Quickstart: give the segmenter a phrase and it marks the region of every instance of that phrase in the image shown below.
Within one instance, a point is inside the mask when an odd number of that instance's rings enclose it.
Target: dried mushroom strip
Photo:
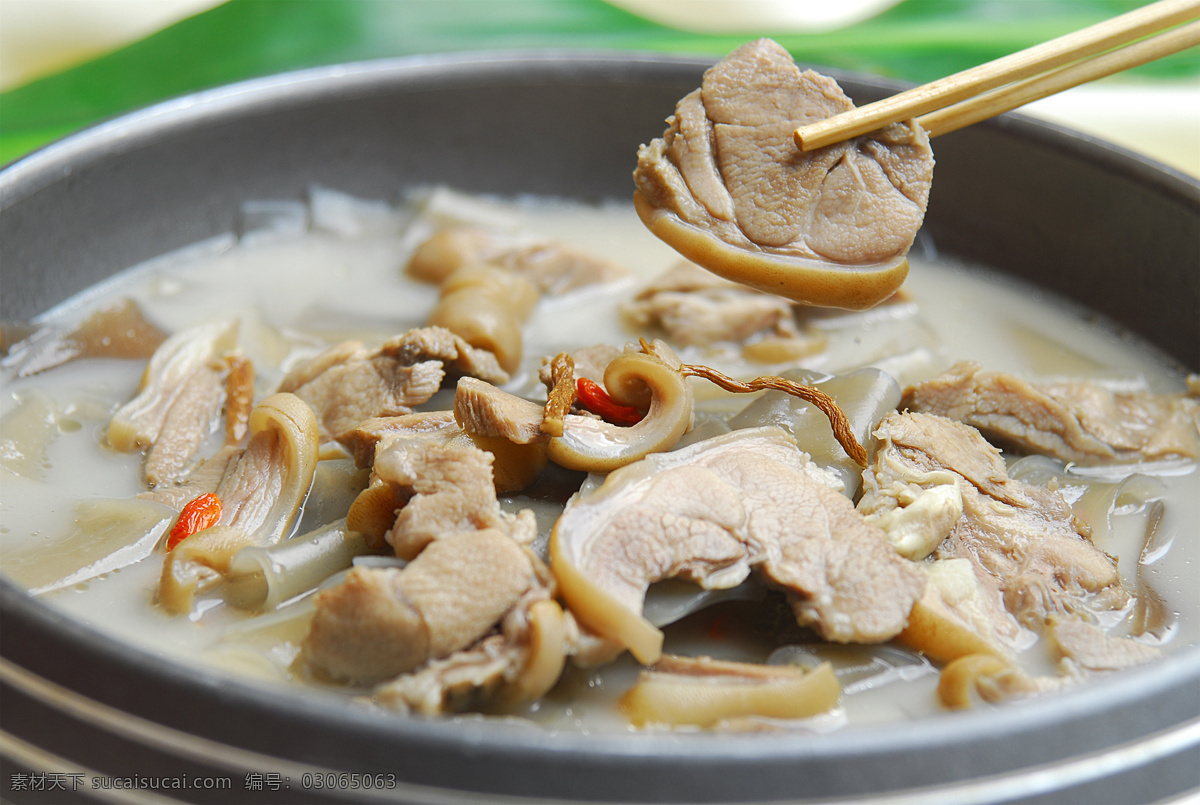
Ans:
[[[563,436],[563,417],[571,410],[576,398],[576,386],[574,374],[574,360],[568,353],[561,353],[550,360],[550,386],[540,429],[544,433],[550,436]]]
[[[849,456],[861,467],[866,467],[868,463],[867,452],[859,442],[846,415],[829,395],[819,389],[776,376],[762,376],[746,382],[736,381],[709,367],[685,364],[679,368],[685,377],[700,377],[710,381],[725,390],[737,393],[751,393],[764,390],[779,390],[812,403],[822,411],[830,421],[835,437]]]
[[[855,500],[862,486],[863,469],[846,451],[835,435],[825,412],[806,400],[783,391],[772,390],[764,392],[727,421],[732,429],[773,424],[792,434],[816,463],[837,473],[844,484],[843,494]],[[814,372],[798,369],[784,370],[781,377],[823,391],[836,402],[858,442],[869,450],[873,447],[873,432],[882,418],[895,410],[901,397],[900,386],[890,374],[873,367],[866,367],[843,374],[826,377]]]
[[[225,361],[227,367],[226,386],[226,422],[225,441],[227,445],[240,444],[249,432],[249,422],[254,405],[255,374],[252,362],[241,353],[233,353],[226,356]]]

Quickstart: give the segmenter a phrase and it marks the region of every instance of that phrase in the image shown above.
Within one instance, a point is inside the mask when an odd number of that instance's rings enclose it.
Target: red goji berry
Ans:
[[[175,524],[172,528],[166,544],[167,550],[171,550],[183,540],[189,536],[216,524],[220,518],[222,509],[219,497],[213,493],[206,493],[190,501],[183,507]]]
[[[637,408],[621,405],[612,400],[604,388],[588,378],[580,377],[577,381],[577,399],[588,410],[598,415],[608,422],[621,425],[634,425],[641,421],[644,415]]]

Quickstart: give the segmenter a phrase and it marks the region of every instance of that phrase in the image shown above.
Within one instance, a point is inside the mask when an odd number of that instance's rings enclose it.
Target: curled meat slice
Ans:
[[[138,394],[114,414],[107,430],[107,440],[112,447],[124,453],[144,449],[155,442],[175,400],[190,376],[216,362],[222,354],[234,346],[238,325],[235,320],[202,324],[177,333],[162,343],[152,356],[143,374]]]
[[[690,260],[726,278],[804,303],[855,309],[869,308],[894,294],[908,273],[907,253],[923,220],[932,178],[933,157],[926,134],[912,121],[894,124],[880,131],[809,152],[801,152],[793,142],[794,129],[855,107],[832,79],[796,67],[787,51],[768,39],[745,44],[705,73],[701,88],[681,99],[663,137],[640,149],[635,177],[635,206],[646,227]]]
[[[146,450],[143,472],[145,483],[152,488],[181,478],[188,464],[217,425],[222,407],[226,399],[226,387],[219,371],[203,365],[191,373],[181,385],[164,419],[157,438]]]
[[[279,542],[287,533],[312,484],[316,468],[319,440],[316,420],[311,408],[292,394],[273,394],[254,408],[250,418],[250,440],[234,464],[229,467],[216,489],[222,510],[217,524],[187,537],[166,554],[159,589],[159,600],[169,611],[187,612],[196,593],[219,584],[237,550],[248,545],[269,545]]]
[[[651,395],[649,407],[644,417],[635,425],[622,427],[594,418],[570,416],[564,417],[563,436],[550,439],[547,449],[549,460],[567,468],[592,472],[605,472],[630,463],[652,453],[671,449],[692,425],[694,399],[690,386],[679,370],[679,361],[663,346],[659,344],[656,352],[626,352],[611,362],[605,370],[604,385],[614,402],[620,405],[635,406],[643,399],[647,386]]]
[[[672,449],[692,425],[694,400],[692,391],[680,369],[680,361],[660,341],[647,351],[622,353],[610,362],[604,372],[604,384],[613,400],[621,406],[643,407],[649,390],[648,410],[637,424],[626,427],[611,423],[597,417],[568,414],[562,417],[562,436],[550,437],[543,429],[544,407],[481,382],[465,379],[459,383],[455,401],[455,417],[465,431],[474,435],[505,439],[518,444],[545,443],[548,459],[570,469],[593,472],[607,472],[636,461],[649,454]]]
[[[530,554],[507,535],[493,528],[456,534],[432,543],[404,568],[353,568],[343,582],[318,594],[315,614],[302,647],[302,661],[311,669],[333,679],[375,684],[467,648],[486,635],[538,580]]]
[[[938,697],[944,706],[951,709],[969,709],[981,701],[996,703],[1016,697],[1032,695],[1061,687],[1061,683],[1053,678],[1031,676],[1010,661],[991,654],[969,654],[955,659],[945,667],[940,675],[937,691]]]
[[[442,284],[438,303],[428,318],[428,325],[443,327],[461,337],[473,347],[491,352],[503,370],[511,374],[519,368],[523,352],[522,328],[538,301],[538,291],[530,282],[518,275],[490,266],[466,266],[454,272]]]
[[[575,378],[584,377],[596,382],[603,382],[604,371],[611,362],[623,352],[621,348],[603,343],[577,349],[568,354],[572,364],[572,371]],[[539,379],[549,390],[555,386],[552,359],[545,359],[539,373]]]
[[[1120,393],[1087,381],[1031,383],[1010,373],[986,372],[975,362],[961,361],[942,375],[907,389],[901,405],[911,410],[937,414],[975,427],[995,443],[1083,464],[1141,461],[1175,457],[1200,457],[1200,402],[1182,394]]]
[[[813,465],[791,437],[775,427],[736,431],[668,453],[655,454],[611,473],[600,487],[572,499],[555,526],[550,543],[551,562],[562,595],[583,627],[628,648],[641,662],[654,663],[661,651],[662,634],[641,616],[648,585],[664,578],[683,577],[710,589],[737,586],[755,566],[773,584],[789,592],[797,620],[836,642],[875,642],[892,638],[904,628],[913,602],[921,595],[925,578],[916,566],[895,553],[880,530],[866,523],[839,491],[837,478]]]
[[[786,719],[810,717],[833,709],[839,702],[841,687],[829,662],[809,670],[797,666],[775,666],[713,660],[708,657],[693,658],[665,655],[650,670],[642,671],[637,682],[621,699],[621,708],[633,724],[640,726],[647,724],[718,726],[725,720],[755,716]]]

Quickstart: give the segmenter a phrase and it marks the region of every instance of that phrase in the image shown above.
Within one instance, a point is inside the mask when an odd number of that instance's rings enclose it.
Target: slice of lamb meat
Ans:
[[[338,344],[313,360],[322,368],[317,373],[308,365],[285,377],[279,391],[292,392],[317,410],[323,441],[344,439],[361,422],[372,417],[412,413],[414,406],[426,402],[440,387],[444,374],[441,361],[426,361],[407,366],[391,357],[371,352],[358,342]]]
[[[942,417],[924,413],[896,414],[885,417],[874,435],[881,441],[876,460],[907,469],[911,481],[919,485],[933,473],[948,471],[961,477],[962,515],[933,555],[938,559],[961,558],[971,560],[981,586],[1002,598],[1005,606],[1021,623],[1038,632],[1052,615],[1118,607],[1127,601],[1114,560],[1092,545],[1087,530],[1060,493],[1009,478],[998,450],[986,442],[976,429]]]
[[[110,420],[106,435],[109,445],[122,452],[148,451],[143,473],[148,486],[153,487],[178,480],[209,434],[215,430],[226,395],[223,383],[224,358],[235,346],[239,323],[235,320],[205,323],[176,333],[161,343],[149,360],[136,396],[117,411]]]
[[[490,353],[470,347],[464,340],[441,328],[431,327],[415,329],[386,342],[372,352],[359,342],[346,342],[332,347],[288,374],[280,384],[279,390],[294,393],[317,410],[323,441],[349,439],[360,423],[374,417],[410,414],[415,406],[425,403],[439,390],[448,369],[457,374],[471,374],[504,383],[508,378]]]
[[[356,466],[362,469],[369,468],[373,465],[376,453],[380,447],[396,439],[428,439],[441,444],[446,444],[462,433],[451,411],[429,411],[391,417],[377,417],[365,420],[352,432],[344,438],[343,443],[354,457]]]
[[[1069,661],[1084,672],[1097,672],[1117,670],[1153,662],[1163,657],[1162,651],[1156,647],[1135,641],[1127,637],[1109,635],[1095,625],[1073,618],[1052,619],[1048,633],[1065,662]]]
[[[836,642],[875,642],[891,638],[904,628],[911,605],[921,595],[925,578],[916,565],[896,554],[880,530],[868,524],[832,484],[841,484],[811,463],[788,435],[776,427],[735,431],[670,453],[655,454],[611,473],[600,488],[572,500],[557,524],[551,542],[552,562],[563,596],[582,625],[630,648],[641,662],[653,662],[661,649],[661,634],[640,617],[647,587],[657,579],[685,577],[709,589],[736,586],[755,567],[790,594],[798,621]]]
[[[225,445],[214,454],[195,465],[185,477],[171,484],[165,484],[140,494],[138,498],[157,501],[180,511],[186,503],[205,493],[215,492],[222,479],[231,466],[236,464],[244,449],[230,445]]]
[[[1141,461],[1173,457],[1196,458],[1200,453],[1200,402],[1182,394],[1120,393],[1091,382],[1030,383],[1010,373],[986,372],[976,363],[964,360],[937,377],[907,389],[901,405],[912,410],[938,414],[976,427],[995,443],[1022,451],[1045,454],[1082,464]]]
[[[158,436],[147,450],[142,474],[147,485],[152,488],[181,478],[187,466],[211,433],[216,429],[226,397],[224,382],[219,372],[208,366],[202,366],[193,371],[182,383],[164,419]]]
[[[800,152],[793,140],[794,129],[855,107],[832,79],[796,67],[786,49],[763,38],[740,47],[705,73],[701,88],[680,101],[663,137],[640,149],[635,177],[638,214],[652,231],[691,260],[731,280],[807,303],[859,309],[880,303],[898,289],[907,273],[906,255],[922,223],[932,179],[933,157],[926,134],[913,122],[896,123],[880,131],[809,152]]]
[[[502,268],[528,280],[543,294],[556,295],[592,285],[610,282],[627,277],[629,273],[626,268],[610,261],[591,256],[559,242],[516,243],[498,234],[478,229],[455,227],[440,231],[417,247],[406,270],[409,275],[426,281],[440,283],[460,268],[481,264]]]
[[[490,384],[471,378],[462,378],[455,389],[454,417],[465,432],[487,437],[502,438],[515,444],[524,445],[548,441],[550,437],[541,430],[545,410],[542,405],[508,393]]]
[[[681,346],[706,346],[725,341],[742,342],[755,336],[775,339],[808,340],[810,352],[821,339],[816,336],[804,336],[797,325],[792,304],[780,297],[763,293],[713,275],[693,263],[681,261],[621,306],[622,317],[637,331],[651,327],[660,328],[671,343]]]
[[[373,474],[389,484],[412,489],[413,496],[398,513],[392,527],[384,536],[399,557],[412,558],[430,543],[447,535],[466,530],[496,528],[522,542],[528,542],[536,532],[528,518],[506,512],[499,506],[492,475],[493,454],[472,446],[405,444],[397,444],[377,456]]]

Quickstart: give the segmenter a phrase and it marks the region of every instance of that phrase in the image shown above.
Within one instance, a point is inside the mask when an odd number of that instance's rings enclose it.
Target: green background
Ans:
[[[6,163],[50,141],[105,118],[187,92],[281,71],[367,59],[478,49],[567,48],[618,50],[658,50],[720,57],[754,35],[698,35],[661,26],[598,0],[232,0],[95,60],[0,94],[0,163]],[[875,18],[835,32],[794,36],[765,30],[753,34],[774,36],[801,62],[881,74],[918,83],[941,77],[1094,23],[1144,4],[1141,0],[906,0]],[[1194,49],[1131,71],[1131,76],[1158,81],[1200,75],[1200,49]]]

